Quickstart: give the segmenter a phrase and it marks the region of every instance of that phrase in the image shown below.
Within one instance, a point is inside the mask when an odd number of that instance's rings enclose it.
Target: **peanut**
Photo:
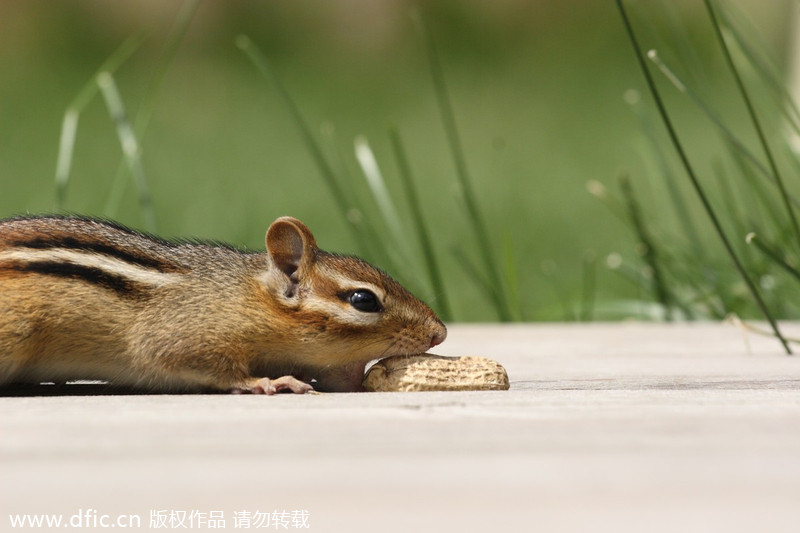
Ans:
[[[389,357],[378,362],[369,369],[364,378],[363,385],[366,390],[371,392],[448,391],[484,390],[509,390],[509,382],[507,374],[502,365],[488,358],[475,356],[449,357],[427,354]]]

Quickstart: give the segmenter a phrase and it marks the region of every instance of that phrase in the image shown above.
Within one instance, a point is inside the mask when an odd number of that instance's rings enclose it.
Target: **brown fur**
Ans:
[[[357,258],[337,256],[319,250],[310,231],[299,221],[286,216],[273,222],[266,235],[267,253],[244,252],[225,245],[190,242],[168,242],[104,221],[71,217],[25,217],[0,221],[0,383],[98,379],[159,391],[212,389],[265,391],[264,378],[290,375],[306,381],[314,379],[319,390],[360,390],[364,366],[370,360],[385,356],[418,353],[445,339],[446,328],[429,308],[385,274]],[[368,289],[379,295],[383,310],[374,314],[355,310],[343,296],[356,289]],[[288,377],[277,383],[302,393]]]

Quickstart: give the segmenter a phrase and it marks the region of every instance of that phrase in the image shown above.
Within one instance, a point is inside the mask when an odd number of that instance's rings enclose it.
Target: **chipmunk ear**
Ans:
[[[270,225],[266,235],[266,249],[275,266],[291,278],[296,272],[298,276],[303,276],[314,260],[317,247],[314,237],[308,228],[300,221],[291,217],[282,217],[277,219]]]

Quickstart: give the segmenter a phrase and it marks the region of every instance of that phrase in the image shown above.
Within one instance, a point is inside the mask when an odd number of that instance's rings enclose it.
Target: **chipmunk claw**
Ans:
[[[291,392],[297,394],[315,393],[312,386],[292,376],[288,375],[276,379],[262,378],[255,378],[243,387],[234,388],[231,392],[235,394],[245,393],[271,395],[282,392]]]
[[[299,380],[292,376],[288,375],[270,381],[271,384],[275,392],[290,391],[296,394],[304,394],[313,391],[313,387],[309,384]]]

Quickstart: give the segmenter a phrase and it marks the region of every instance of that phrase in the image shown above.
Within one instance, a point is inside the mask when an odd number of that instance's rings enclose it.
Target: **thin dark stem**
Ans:
[[[389,133],[400,173],[401,181],[404,187],[412,213],[412,218],[425,259],[433,288],[436,295],[436,303],[442,319],[446,322],[452,319],[452,315],[448,302],[443,281],[431,241],[423,216],[405,150],[398,132],[393,127]]]
[[[469,220],[479,247],[484,268],[494,289],[492,298],[501,322],[511,321],[512,317],[497,265],[492,252],[491,240],[485,222],[476,202],[455,120],[455,116],[446,85],[443,71],[433,39],[419,16],[415,14],[415,18],[425,42],[434,87],[441,114],[443,124],[454,161],[460,189]]]
[[[780,195],[788,214],[798,242],[800,242],[800,226],[792,206],[781,175],[758,117],[751,99],[735,64],[723,35],[714,9],[710,0],[704,0],[710,18],[717,38],[723,51],[726,62],[732,73],[745,103],[750,117],[766,156],[772,173],[778,186]]]
[[[769,245],[754,233],[747,234],[746,240],[747,244],[752,244],[761,252],[776,264],[782,268],[800,282],[800,271],[790,265],[774,247]]]
[[[659,254],[645,226],[641,216],[638,203],[629,180],[626,176],[621,176],[619,181],[622,192],[625,199],[630,220],[639,240],[644,248],[643,259],[652,272],[653,288],[657,299],[664,309],[665,321],[672,321],[672,298],[668,289],[659,259]]]
[[[592,254],[585,254],[583,262],[583,274],[581,306],[579,315],[582,322],[589,322],[593,320],[597,286],[596,282],[597,258]]]
[[[623,0],[616,1],[639,64],[672,143],[701,202],[727,252],[746,284],[761,311],[764,315],[784,348],[787,354],[792,354],[791,348],[779,330],[777,323],[768,309],[756,286],[750,277],[736,254],[719,221],[704,190],[697,177],[673,126],[652,76],[649,70],[629,18],[623,4]]]
[[[183,41],[192,20],[200,4],[200,0],[186,0],[181,7],[167,39],[167,43],[161,53],[153,74],[149,82],[133,123],[133,130],[140,144],[141,151],[144,137],[154,111],[157,98],[161,90],[169,66],[173,61],[180,46]],[[124,156],[119,163],[111,184],[110,193],[106,201],[105,212],[108,217],[115,217],[124,194],[127,182],[125,173],[126,165]]]
[[[773,184],[778,184],[775,176],[745,145],[724,123],[722,119],[669,67],[658,55],[655,50],[651,50],[648,54],[649,59],[655,64],[664,75],[679,91],[687,96],[706,116],[717,128],[727,142],[739,152],[762,174]],[[789,200],[794,206],[798,206],[798,200],[790,195]]]
[[[348,217],[351,209],[351,205],[337,179],[335,173],[311,131],[300,110],[275,72],[267,59],[250,38],[244,35],[239,35],[236,40],[237,45],[265,78],[271,80],[289,111],[313,160],[317,166],[323,179],[330,191],[334,201],[345,220],[346,220],[356,242],[364,246],[365,240],[357,224]]]

